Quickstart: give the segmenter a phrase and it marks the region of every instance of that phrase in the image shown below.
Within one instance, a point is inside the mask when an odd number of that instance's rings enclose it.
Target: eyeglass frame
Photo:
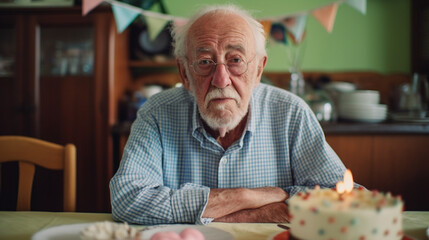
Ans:
[[[256,58],[256,54],[250,61],[247,61],[247,59],[243,58],[240,59],[245,62],[246,66],[246,68],[244,72],[240,74],[232,74],[229,70],[229,66],[225,63],[220,63],[216,62],[211,59],[204,59],[194,60],[191,65],[193,69],[194,73],[195,73],[200,76],[208,76],[212,74],[215,70],[217,66],[221,64],[225,66],[229,74],[237,76],[239,76],[247,72],[249,63],[250,63]],[[195,64],[199,61],[201,61],[202,60],[206,60],[211,62],[211,69],[208,74],[205,75],[203,74],[198,73],[195,68]],[[235,59],[233,58],[231,58],[226,60],[226,62],[231,59]],[[189,59],[186,57],[187,62],[189,62]]]

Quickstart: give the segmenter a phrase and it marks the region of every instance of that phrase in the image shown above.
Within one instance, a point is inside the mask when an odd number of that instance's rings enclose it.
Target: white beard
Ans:
[[[219,114],[213,114],[207,111],[199,111],[202,118],[207,124],[211,128],[215,130],[224,129],[228,132],[238,126],[238,125],[245,116],[248,109],[246,108],[243,110],[240,109],[241,103],[241,98],[237,92],[232,87],[228,87],[223,89],[213,88],[206,96],[204,104],[204,109],[208,109],[211,100],[216,98],[223,97],[234,99],[237,105],[238,113],[232,114],[227,113],[226,105],[222,104],[217,105],[213,106],[217,112],[226,112]]]
[[[224,129],[228,132],[238,126],[241,121],[246,115],[248,110],[248,106],[244,109],[240,109],[241,103],[241,97],[234,88],[231,86],[223,89],[215,88],[211,89],[207,94],[205,98],[204,106],[199,106],[197,101],[198,109],[201,117],[211,129],[215,130]],[[217,97],[226,97],[234,99],[237,105],[238,109],[238,113],[227,116],[227,114],[222,114],[222,116],[212,116],[208,110],[207,112],[207,108],[211,100]],[[190,82],[190,92],[192,96],[196,99],[195,91],[195,81],[189,73],[189,70],[186,66],[185,69],[186,73]],[[224,104],[214,106],[216,110],[222,112],[227,111]],[[200,109],[203,107],[205,109]]]

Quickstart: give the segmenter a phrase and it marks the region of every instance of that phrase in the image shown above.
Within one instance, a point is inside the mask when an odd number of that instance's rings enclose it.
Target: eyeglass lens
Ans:
[[[208,75],[212,73],[215,69],[217,65],[222,64],[226,66],[229,73],[233,75],[240,75],[246,72],[247,71],[248,63],[244,60],[240,58],[231,58],[226,61],[226,63],[217,63],[210,59],[206,59],[196,60],[193,65],[193,67],[196,73],[200,75]]]

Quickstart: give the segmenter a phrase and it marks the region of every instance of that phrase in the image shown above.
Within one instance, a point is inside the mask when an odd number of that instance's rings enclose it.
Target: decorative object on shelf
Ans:
[[[137,60],[150,60],[160,62],[165,62],[172,58],[172,44],[171,46],[172,38],[169,29],[170,24],[164,27],[164,28],[153,41],[148,30],[147,23],[137,21],[130,27],[130,55],[132,59]]]

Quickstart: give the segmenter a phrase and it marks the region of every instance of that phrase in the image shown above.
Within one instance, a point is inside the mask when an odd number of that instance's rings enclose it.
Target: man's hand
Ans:
[[[245,210],[249,210],[264,209],[263,206],[269,205],[275,203],[283,203],[285,208],[286,206],[283,202],[288,198],[288,194],[280,188],[276,187],[265,187],[261,188],[248,189],[246,188],[228,189],[211,189],[207,206],[202,216],[211,218],[220,219],[225,216]]]

